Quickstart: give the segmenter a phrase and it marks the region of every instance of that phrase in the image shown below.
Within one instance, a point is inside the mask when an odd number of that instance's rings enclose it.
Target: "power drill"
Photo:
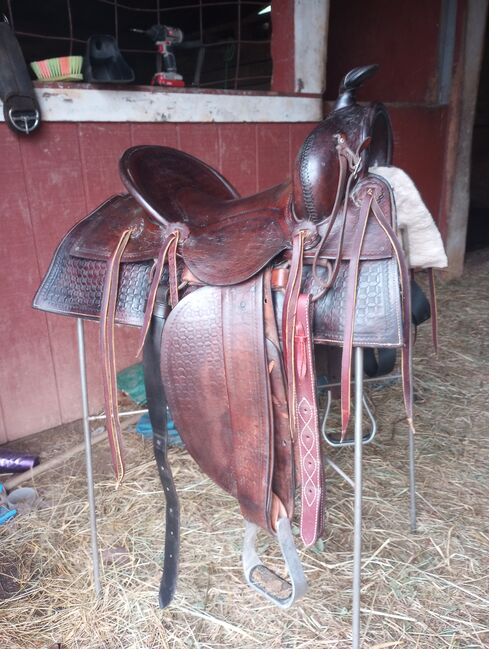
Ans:
[[[134,28],[131,31],[139,33],[143,33],[147,36],[155,43],[157,52],[156,57],[156,72],[153,76],[150,85],[180,87],[184,87],[185,83],[182,76],[177,73],[176,60],[173,51],[174,46],[183,42],[183,33],[181,29],[164,25],[155,24],[147,30],[143,30]]]

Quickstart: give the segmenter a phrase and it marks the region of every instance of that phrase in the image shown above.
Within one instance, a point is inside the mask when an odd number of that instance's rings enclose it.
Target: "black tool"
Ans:
[[[126,62],[121,53],[116,40],[113,36],[98,34],[90,37],[87,42],[86,52],[83,65],[83,72],[84,80],[90,83],[130,83],[134,81],[135,75],[133,70]]]
[[[184,87],[185,83],[182,76],[177,72],[176,61],[173,51],[173,47],[182,43],[183,39],[183,33],[181,29],[164,25],[156,24],[145,30],[133,28],[131,31],[138,33],[142,33],[149,37],[156,45],[156,73],[152,76],[151,85],[178,87]]]

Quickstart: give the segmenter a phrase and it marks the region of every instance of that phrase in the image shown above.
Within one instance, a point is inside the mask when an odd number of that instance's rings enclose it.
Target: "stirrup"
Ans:
[[[255,524],[245,520],[245,529],[242,558],[244,573],[249,586],[280,608],[285,609],[291,607],[294,602],[304,595],[308,587],[301,563],[298,556],[293,537],[289,518],[283,517],[278,520],[277,527],[277,538],[288,573],[290,582],[281,577],[262,563],[256,551],[256,537],[260,528]]]

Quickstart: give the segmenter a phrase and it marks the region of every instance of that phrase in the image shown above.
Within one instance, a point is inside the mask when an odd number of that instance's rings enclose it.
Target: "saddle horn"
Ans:
[[[365,81],[373,76],[377,71],[380,65],[376,64],[370,64],[372,65],[363,66],[355,68],[347,73],[340,84],[339,91],[339,95],[334,107],[334,111],[340,110],[356,104],[356,91]]]
[[[337,146],[338,136],[342,136],[345,147],[361,158],[358,168],[359,176],[374,165],[390,165],[392,157],[392,131],[389,117],[382,103],[370,103],[362,106],[356,102],[356,91],[368,79],[374,75],[379,66],[374,64],[355,68],[347,73],[340,84],[339,95],[332,112],[309,134],[300,150],[296,159],[293,175],[293,205],[296,219],[321,223],[331,215],[337,193],[340,173]],[[361,148],[363,143],[368,143],[368,147]]]

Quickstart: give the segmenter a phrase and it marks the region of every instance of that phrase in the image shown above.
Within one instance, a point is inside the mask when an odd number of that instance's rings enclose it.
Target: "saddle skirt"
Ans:
[[[152,270],[166,234],[131,195],[124,194],[111,197],[71,229],[57,248],[49,268],[33,300],[34,308],[52,313],[94,320],[100,319],[103,290],[107,267],[114,245],[123,230],[133,228],[134,232],[121,258],[119,286],[115,318],[117,324],[142,327],[150,287]],[[387,239],[381,244],[382,252],[375,242],[381,231],[374,222],[368,224],[358,286],[354,340],[354,344],[370,347],[400,347],[401,314],[398,269]],[[344,315],[346,306],[344,301],[349,252],[347,244],[340,270],[332,288],[315,303],[313,336],[316,343],[342,344]],[[362,184],[378,188],[386,218],[396,228],[392,189],[380,178],[370,175]],[[359,202],[353,196],[348,213],[348,223],[345,239],[350,239],[358,222]],[[306,252],[303,275],[304,291],[315,290],[311,267],[313,252]],[[232,285],[237,281],[225,281],[227,266],[219,267],[220,246],[210,249],[209,255],[202,256],[209,263],[210,258],[222,272],[219,284]],[[327,245],[319,258],[321,264],[334,259],[336,242]],[[260,270],[261,262],[254,259],[238,275],[253,275]],[[224,234],[222,238],[223,249],[233,243]],[[192,272],[192,283],[207,284]],[[241,256],[234,252],[235,264],[241,264]],[[168,283],[168,272],[164,269],[163,282]],[[320,266],[319,274],[325,276],[325,266]],[[276,290],[285,289],[284,281]],[[338,226],[332,234],[337,238]],[[237,222],[232,229],[238,231]]]

